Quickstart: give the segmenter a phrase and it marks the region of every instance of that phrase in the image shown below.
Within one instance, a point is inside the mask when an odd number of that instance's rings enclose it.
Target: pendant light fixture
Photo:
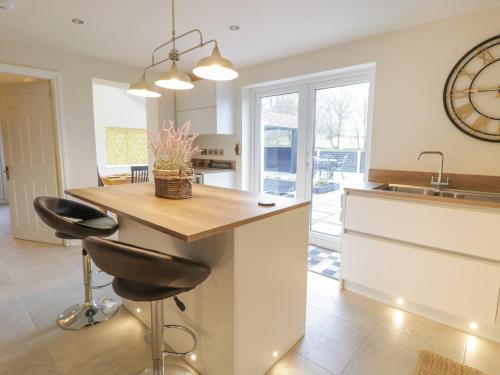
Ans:
[[[128,91],[129,94],[148,97],[159,97],[161,95],[154,85],[148,82],[145,74],[147,70],[168,61],[172,62],[169,70],[161,76],[154,84],[159,87],[176,90],[186,90],[194,87],[189,76],[185,73],[179,70],[176,63],[180,58],[184,54],[211,44],[215,45],[210,56],[200,59],[193,70],[193,74],[204,79],[220,81],[231,80],[237,78],[238,74],[232,62],[221,56],[216,39],[204,41],[200,29],[194,29],[177,36],[175,29],[175,0],[172,0],[172,38],[154,49],[152,55],[152,63],[144,69],[140,81],[130,84]],[[194,46],[181,51],[176,49],[176,41],[192,34],[197,34],[199,38],[198,43]],[[171,44],[171,48],[167,58],[157,61],[155,59],[155,54],[161,49]]]
[[[186,74],[178,70],[177,66],[175,61],[173,61],[169,70],[158,79],[154,84],[158,86],[164,88],[176,90],[185,90],[193,88],[190,77]]]
[[[234,79],[238,77],[238,74],[235,69],[233,64],[227,59],[221,56],[218,46],[216,45],[214,48],[211,56],[200,59],[193,70],[193,74],[201,78],[212,80],[220,80],[225,81]]]
[[[149,83],[146,79],[145,72],[142,73],[141,79],[137,82],[130,84],[127,93],[137,96],[146,97],[160,97],[161,95],[158,90],[153,84]]]

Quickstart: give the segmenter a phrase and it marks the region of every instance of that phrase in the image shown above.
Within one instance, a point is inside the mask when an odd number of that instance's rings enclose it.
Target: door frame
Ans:
[[[262,135],[260,119],[260,97],[299,92],[299,130],[305,131],[302,143],[298,132],[297,163],[297,176],[296,195],[298,199],[312,200],[312,152],[314,144],[315,98],[315,91],[319,89],[365,82],[369,82],[370,86],[368,106],[368,117],[366,127],[366,137],[368,141],[365,145],[365,163],[368,171],[371,160],[373,115],[374,109],[375,79],[376,63],[370,63],[350,67],[342,68],[327,72],[260,84],[251,89],[250,123],[254,125],[250,127],[250,137],[253,141],[250,160],[253,173],[250,183],[251,189],[255,192],[260,193],[261,175],[261,151]],[[309,241],[321,247],[339,249],[339,239],[329,235],[324,235],[309,231]],[[304,180],[299,185],[299,171]],[[364,177],[366,182],[368,176],[367,172]]]
[[[296,180],[299,181],[299,177],[305,178],[306,174],[304,157],[307,144],[305,141],[307,136],[307,129],[304,125],[300,126],[302,124],[307,124],[307,92],[303,85],[286,85],[270,89],[256,90],[253,94],[255,130],[254,131],[254,158],[253,162],[255,179],[254,182],[254,190],[259,192],[261,187],[262,159],[261,150],[263,133],[261,127],[260,116],[255,114],[260,113],[260,99],[264,97],[283,95],[294,93],[298,93],[299,97],[298,119],[297,140],[297,161]],[[296,181],[296,197],[300,199],[305,199],[305,194],[304,186],[300,186]]]
[[[367,171],[371,161],[371,149],[374,97],[375,71],[367,69],[364,71],[358,71],[352,74],[341,74],[337,77],[314,83],[308,85],[308,100],[309,116],[307,126],[308,131],[307,148],[306,186],[305,190],[308,197],[311,197],[311,211],[312,209],[312,175],[313,171],[312,164],[312,156],[314,147],[316,91],[318,90],[351,85],[362,83],[370,83],[369,91],[367,115],[366,134],[366,140],[370,140],[365,143],[365,163]],[[340,251],[340,238],[334,236],[316,232],[309,230],[309,239],[310,243],[329,249]],[[367,181],[368,174],[366,172],[363,180]]]
[[[58,197],[63,198],[66,184],[66,177],[64,165],[63,136],[62,97],[62,89],[61,74],[58,72],[45,70],[22,66],[0,63],[0,72],[14,74],[24,76],[29,76],[50,81],[49,82],[53,116],[52,122],[54,129],[54,142],[56,161],[56,173],[58,192]],[[71,245],[67,239],[61,242],[66,246]]]

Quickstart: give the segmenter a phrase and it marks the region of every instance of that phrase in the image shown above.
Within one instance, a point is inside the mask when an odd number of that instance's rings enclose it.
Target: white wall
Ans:
[[[445,81],[454,64],[472,47],[485,40],[500,33],[500,7],[445,20],[418,26],[263,64],[241,69],[238,81],[237,100],[239,113],[237,118],[243,120],[237,127],[239,131],[232,142],[243,139],[243,152],[247,153],[251,144],[247,127],[253,126],[248,120],[249,107],[245,102],[249,100],[248,95],[242,94],[247,86],[372,62],[376,62],[376,74],[371,163],[372,168],[424,171],[435,171],[438,167],[438,161],[431,158],[417,162],[416,157],[421,150],[441,150],[446,154],[445,170],[449,172],[473,174],[500,175],[500,145],[477,140],[467,136],[454,127],[446,116],[442,102],[442,94]],[[246,153],[242,161],[244,177],[251,177]]]
[[[92,78],[123,82],[129,82],[136,81],[140,77],[141,69],[80,56],[40,49],[34,46],[25,46],[14,43],[10,44],[2,41],[0,48],[0,62],[59,72],[61,76],[62,95],[60,99],[62,112],[62,134],[63,142],[62,149],[65,171],[64,181],[66,188],[93,186],[97,184],[95,136],[93,121]],[[148,109],[152,109],[156,113],[148,114],[148,126],[155,128],[161,120],[159,113],[160,105],[164,116],[174,118],[174,101],[172,92],[161,92],[165,94],[163,99],[154,103],[148,103]]]
[[[122,83],[100,80],[94,80],[93,85],[93,99],[94,123],[97,165],[102,176],[118,173],[130,172],[130,166],[117,167],[108,166],[107,159],[106,134],[106,127],[137,128],[147,129],[146,98],[129,95],[126,91],[127,85]]]

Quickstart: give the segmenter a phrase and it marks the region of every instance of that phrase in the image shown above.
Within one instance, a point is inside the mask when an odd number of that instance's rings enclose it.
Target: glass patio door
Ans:
[[[270,90],[256,91],[254,95],[255,121],[255,189],[263,193],[303,199],[311,199],[310,243],[327,249],[337,250],[342,227],[340,219],[343,186],[353,182],[364,181],[367,168],[367,147],[369,143],[368,125],[370,116],[373,82],[373,71],[362,72],[339,75],[331,79],[312,83],[304,82],[294,86],[277,87]]]
[[[257,175],[259,191],[267,194],[303,198],[305,189],[303,182],[305,178],[305,157],[306,135],[304,106],[305,100],[303,93],[303,87],[292,87],[284,89],[260,92],[256,97],[257,136],[259,148],[257,164]]]
[[[310,242],[319,246],[333,249],[337,249],[342,228],[341,217],[342,207],[341,203],[343,188],[346,184],[365,181],[366,167],[367,126],[370,106],[370,81],[363,78],[358,77],[354,80],[345,80],[320,83],[310,87],[310,99],[312,114],[310,129],[311,134],[309,180],[307,192],[311,199]]]

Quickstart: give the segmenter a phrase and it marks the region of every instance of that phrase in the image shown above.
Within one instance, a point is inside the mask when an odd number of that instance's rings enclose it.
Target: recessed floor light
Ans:
[[[231,31],[236,31],[240,30],[240,26],[236,25],[230,25],[229,28]]]
[[[76,18],[72,19],[72,22],[75,24],[79,25],[83,25],[84,23],[84,21],[80,19]]]
[[[469,325],[470,329],[475,330],[477,330],[479,327],[477,323],[475,322],[471,322]]]

